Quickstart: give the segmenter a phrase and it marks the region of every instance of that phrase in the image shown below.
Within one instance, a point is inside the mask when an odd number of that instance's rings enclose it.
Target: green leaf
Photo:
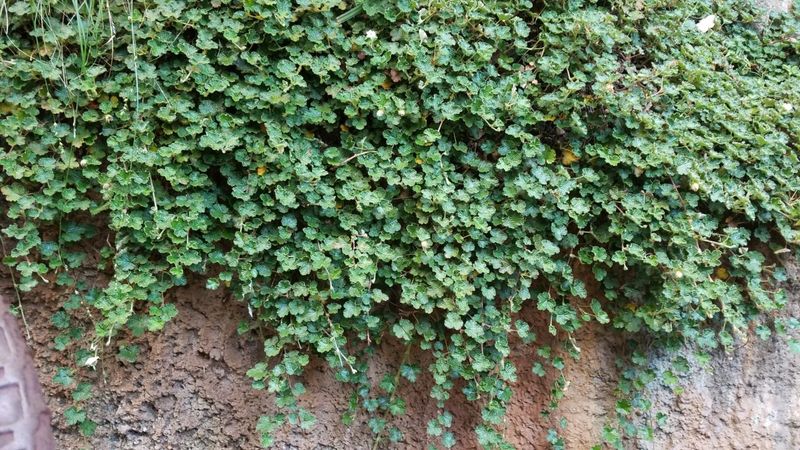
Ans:
[[[76,402],[84,401],[92,397],[92,384],[84,382],[80,382],[77,386],[73,391],[72,395],[72,399]]]
[[[446,317],[444,324],[447,328],[455,330],[459,330],[463,327],[463,322],[460,315],[454,312],[447,312]]]
[[[75,382],[74,378],[72,376],[73,371],[71,369],[63,368],[57,368],[56,373],[52,378],[53,382],[63,386],[67,387],[71,385]]]
[[[414,326],[408,319],[402,319],[393,326],[393,331],[394,335],[398,338],[409,342],[412,338]]]
[[[610,322],[610,320],[607,313],[602,310],[600,303],[596,299],[592,299],[591,304],[591,308],[594,314],[597,321],[602,324],[606,324]]]
[[[117,358],[121,361],[132,364],[137,360],[140,352],[140,348],[136,345],[121,345],[117,354]]]
[[[68,425],[76,425],[86,420],[87,418],[85,411],[78,409],[75,407],[71,407],[64,411],[65,420]]]
[[[80,422],[79,426],[79,430],[82,436],[89,437],[93,436],[97,428],[97,424],[91,420],[87,419]]]

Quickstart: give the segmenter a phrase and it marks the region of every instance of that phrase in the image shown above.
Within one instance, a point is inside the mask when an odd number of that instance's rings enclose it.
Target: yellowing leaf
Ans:
[[[571,149],[565,149],[562,154],[562,159],[561,157],[562,163],[563,165],[568,166],[579,160],[580,158],[571,151]]]
[[[259,176],[263,176],[266,172],[266,167],[262,166],[259,166],[257,169],[257,173]]]
[[[719,266],[715,271],[715,277],[721,280],[727,280],[730,276],[729,272],[728,271],[725,267]]]

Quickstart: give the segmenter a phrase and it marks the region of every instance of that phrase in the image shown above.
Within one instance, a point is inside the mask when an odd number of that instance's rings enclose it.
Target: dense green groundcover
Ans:
[[[784,305],[786,296],[772,284],[786,277],[777,256],[795,250],[800,238],[800,41],[797,15],[774,17],[762,25],[759,11],[741,0],[536,1],[470,0],[210,0],[21,0],[0,2],[0,178],[5,263],[15,268],[17,287],[25,292],[44,279],[77,289],[52,321],[65,331],[54,344],[75,354],[76,369],[61,368],[56,379],[74,388],[75,405],[65,419],[89,434],[95,426],[80,405],[92,389],[74,372],[106,356],[105,343],[124,344],[117,336],[158,330],[179,311],[163,299],[166,291],[198,272],[212,289],[225,285],[250,306],[254,320],[243,328],[266,325],[266,360],[248,372],[257,386],[276,394],[282,413],[258,421],[265,446],[281,423],[311,426],[314,412],[300,408],[302,371],[312,355],[321,353],[355,394],[345,423],[364,408],[379,447],[403,438],[390,419],[406,409],[397,384],[431,372],[440,415],[425,418],[432,441],[447,448],[457,444],[444,400],[458,394],[480,403],[483,413],[476,437],[484,447],[507,447],[498,431],[516,379],[563,369],[563,352],[536,343],[533,330],[549,330],[575,355],[571,334],[587,321],[705,349],[728,346],[752,323],[761,336],[797,323],[766,324],[763,313]],[[367,378],[369,354],[389,336],[433,354],[429,367],[407,361],[381,381]],[[619,446],[621,433],[637,432],[629,396],[655,377],[651,369],[626,371],[616,412],[623,427],[608,427],[602,439]],[[91,290],[75,276],[91,260],[112,275],[107,286]],[[531,367],[510,363],[510,339],[529,343],[538,356]],[[519,312],[526,307],[542,311],[545,323],[526,323]],[[73,316],[90,305],[94,326],[84,330]],[[121,344],[117,358],[134,359],[138,348]],[[704,33],[696,24],[713,13],[713,27]],[[564,445],[554,429],[549,438],[556,447]]]

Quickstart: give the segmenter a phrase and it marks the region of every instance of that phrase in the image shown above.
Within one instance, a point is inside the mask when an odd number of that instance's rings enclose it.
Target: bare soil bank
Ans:
[[[246,307],[218,291],[208,291],[200,287],[186,287],[169,294],[181,313],[161,333],[149,334],[134,341],[143,348],[138,362],[132,365],[117,362],[110,350],[94,371],[95,395],[87,404],[90,415],[100,423],[94,436],[86,439],[57,419],[55,426],[57,443],[64,449],[258,449],[255,426],[258,416],[275,409],[267,392],[253,390],[244,372],[262,359],[263,352],[255,335],[239,336],[236,331],[239,321],[247,315]],[[784,342],[776,339],[763,342],[753,336],[733,354],[718,353],[709,369],[694,368],[685,381],[686,393],[676,397],[669,388],[653,386],[652,397],[658,408],[671,416],[665,428],[658,432],[654,442],[630,442],[630,448],[670,449],[800,449],[800,357],[790,352]],[[578,363],[568,360],[566,375],[570,384],[557,412],[547,420],[539,414],[549,400],[551,380],[531,375],[532,351],[519,346],[516,351],[519,379],[505,425],[505,436],[519,448],[546,448],[546,433],[564,416],[569,424],[563,432],[569,449],[587,449],[599,441],[603,426],[613,414],[617,373],[615,360],[623,354],[620,336],[590,325],[576,336],[583,355]],[[351,391],[337,382],[324,362],[314,361],[304,381],[308,389],[304,406],[315,412],[319,423],[309,432],[287,428],[280,433],[274,449],[360,449],[372,446],[372,436],[362,415],[349,428],[340,423]],[[33,338],[33,349],[51,409],[58,415],[69,406],[68,393],[51,381],[57,366],[70,365],[65,354],[52,350],[52,339],[58,332],[48,319],[68,293],[57,289],[40,289],[22,297]],[[410,408],[397,422],[405,437],[395,448],[416,449],[427,447],[426,422],[437,413],[434,401],[428,396],[431,380],[424,375],[418,383],[401,388]],[[456,395],[448,407],[454,412],[459,449],[476,448],[472,431],[479,418],[479,410]],[[397,346],[388,342],[374,358],[376,384],[382,373],[399,365],[400,352]],[[797,312],[800,298],[800,273],[795,267],[788,288],[793,304],[789,311]],[[6,283],[0,290],[13,295]],[[539,330],[539,337],[547,336],[546,330]]]

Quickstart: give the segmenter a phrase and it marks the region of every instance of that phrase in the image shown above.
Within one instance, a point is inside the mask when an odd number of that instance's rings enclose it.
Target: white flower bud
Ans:
[[[716,20],[716,16],[712,14],[712,15],[707,16],[701,20],[696,24],[697,29],[702,33],[706,33],[707,32],[714,27]]]
[[[83,365],[86,367],[90,367],[94,368],[96,365],[99,359],[96,355],[91,357],[87,358]]]

